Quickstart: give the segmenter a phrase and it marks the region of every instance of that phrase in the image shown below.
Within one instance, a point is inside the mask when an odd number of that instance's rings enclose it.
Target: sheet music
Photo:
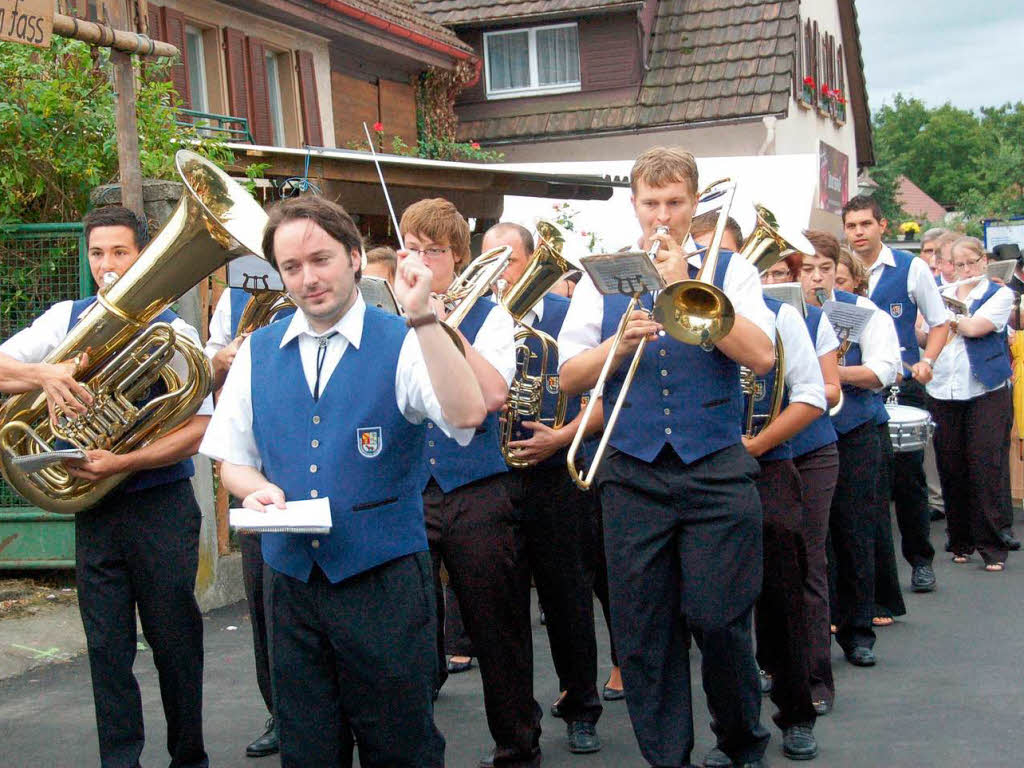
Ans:
[[[374,306],[392,314],[400,314],[393,292],[385,279],[364,275],[359,282],[359,287],[368,306]]]
[[[1017,261],[1014,259],[992,262],[987,265],[986,272],[988,278],[994,278],[999,280],[1008,285],[1012,277]]]
[[[11,460],[13,464],[26,473],[35,473],[52,465],[70,459],[86,459],[86,453],[80,449],[65,449],[13,457]]]
[[[260,533],[268,532],[303,533],[318,533],[325,534],[330,532],[332,523],[329,499],[325,497],[313,499],[288,501],[284,510],[271,505],[266,507],[264,512],[243,508],[233,508],[229,510],[229,525],[239,531]]]
[[[252,278],[258,276],[266,278],[266,288],[273,290],[285,290],[280,276],[267,260],[253,254],[247,254],[236,258],[229,262],[227,266],[228,283],[231,288],[245,288],[245,276]],[[264,287],[261,279],[258,287]]]
[[[848,340],[853,343],[858,343],[864,329],[875,310],[870,309],[843,302],[837,302],[833,300],[827,300],[822,308],[824,312],[832,323],[837,335],[842,340]]]
[[[666,284],[647,253],[638,251],[625,251],[613,253],[593,255],[581,258],[582,264],[598,289],[603,295],[618,294],[632,296],[664,289]]]
[[[765,295],[792,306],[800,312],[801,316],[805,316],[806,314],[802,287],[800,283],[791,282],[789,283],[775,284],[763,286],[763,292]]]

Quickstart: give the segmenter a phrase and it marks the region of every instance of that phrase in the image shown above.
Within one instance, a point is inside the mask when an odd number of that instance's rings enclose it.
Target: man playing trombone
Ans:
[[[754,481],[757,465],[741,443],[742,401],[739,372],[741,364],[763,376],[774,364],[773,317],[765,305],[756,268],[723,252],[708,277],[735,306],[735,325],[708,350],[659,335],[662,328],[646,310],[632,312],[617,351],[611,342],[628,301],[624,295],[602,296],[589,278],[580,281],[559,336],[562,385],[569,394],[593,388],[610,353],[615,371],[604,394],[606,419],[624,384],[625,365],[643,339],[646,343],[629,396],[629,424],[609,436],[610,451],[597,476],[604,519],[613,623],[631,719],[644,758],[654,766],[688,765],[693,737],[686,625],[702,649],[703,678],[719,747],[735,764],[760,766],[769,736],[760,723],[760,690],[750,631],[751,609],[762,585],[762,511]],[[653,253],[658,271],[668,284],[695,277],[703,259],[686,235],[697,204],[697,167],[691,154],[679,148],[652,148],[638,158],[631,171],[632,205],[642,232],[641,247]],[[651,308],[651,296],[641,298],[641,307]]]

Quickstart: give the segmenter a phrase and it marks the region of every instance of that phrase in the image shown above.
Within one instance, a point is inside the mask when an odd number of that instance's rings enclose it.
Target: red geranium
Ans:
[[[471,144],[472,149],[477,150],[481,149],[481,145],[478,143],[480,142],[473,141]]]
[[[821,92],[824,96],[828,96],[830,91],[829,86],[826,84],[822,84],[821,88]]]
[[[373,124],[373,130],[377,132],[382,132],[384,128],[382,122],[378,121]]]
[[[806,76],[803,81],[803,84],[812,88],[816,85],[814,79],[810,76]]]

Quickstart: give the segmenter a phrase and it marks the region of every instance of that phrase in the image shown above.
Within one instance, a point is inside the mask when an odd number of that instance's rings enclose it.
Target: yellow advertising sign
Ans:
[[[44,48],[49,47],[53,28],[54,0],[0,0],[0,40],[24,43]]]

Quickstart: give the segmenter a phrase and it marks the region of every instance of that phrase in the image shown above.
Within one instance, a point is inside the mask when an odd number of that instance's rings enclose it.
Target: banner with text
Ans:
[[[843,206],[849,199],[848,181],[849,177],[849,159],[848,155],[820,140],[819,145],[819,197],[818,208],[840,215]]]
[[[24,43],[43,48],[49,47],[53,27],[54,7],[54,0],[0,0],[0,40]]]

